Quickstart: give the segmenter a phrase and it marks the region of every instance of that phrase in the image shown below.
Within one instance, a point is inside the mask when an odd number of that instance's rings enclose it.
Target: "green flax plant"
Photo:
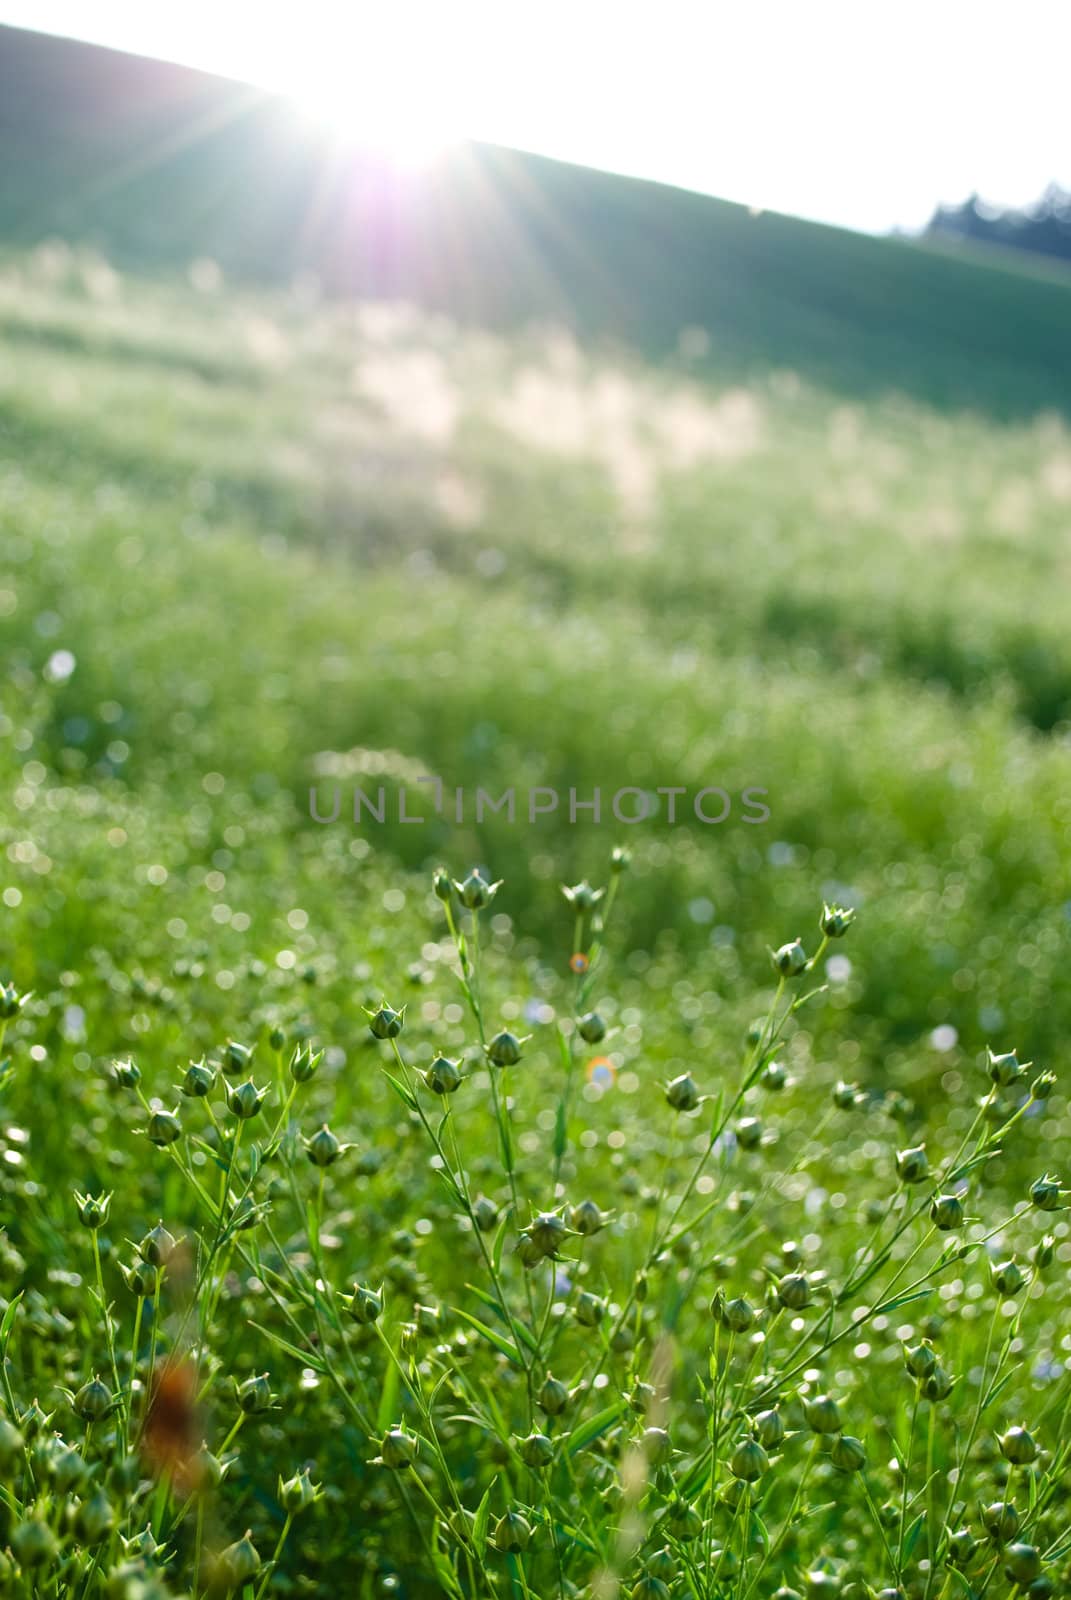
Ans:
[[[354,1005],[367,1091],[335,1132],[331,1051],[277,1023],[223,1042],[165,1077],[126,1056],[111,1063],[107,1090],[120,1141],[155,1172],[163,1217],[124,1245],[112,1238],[118,1210],[139,1211],[131,1184],[73,1195],[79,1272],[65,1272],[54,1296],[29,1283],[7,1299],[0,1326],[0,1580],[15,1595],[152,1597],[326,1593],[340,1580],[357,1592],[498,1596],[717,1600],[1030,1597],[1066,1593],[1071,1473],[1063,1180],[1045,1171],[1020,1192],[1014,1182],[1059,1098],[1056,1078],[1007,1050],[988,1050],[972,1107],[912,1107],[901,1094],[823,1076],[814,1047],[834,949],[854,931],[852,910],[823,905],[814,941],[793,937],[772,950],[761,1010],[736,1055],[687,1047],[625,1092],[638,1014],[617,1004],[613,913],[627,882],[629,854],[615,849],[605,886],[567,885],[557,1002],[518,1007],[496,910],[504,886],[480,871],[432,877],[442,967],[452,970],[458,1000]],[[32,998],[3,987],[4,1022],[27,1030]],[[672,995],[650,1000],[672,1033]]]

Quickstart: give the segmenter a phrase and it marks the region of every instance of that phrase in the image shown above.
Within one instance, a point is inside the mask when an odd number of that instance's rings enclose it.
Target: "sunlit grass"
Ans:
[[[3,978],[15,984],[3,1094],[9,1423],[27,1439],[8,1451],[5,1540],[22,1595],[201,1593],[220,1554],[216,1593],[260,1561],[243,1593],[586,1594],[765,1596],[783,1582],[812,1598],[898,1588],[920,1600],[964,1594],[950,1540],[961,1522],[980,1546],[957,1566],[974,1592],[1009,1594],[1008,1555],[981,1508],[1009,1499],[1056,1588],[1065,1580],[1067,1224],[1029,1195],[1066,1143],[1068,682],[1065,606],[1071,437],[1055,414],[1007,426],[893,397],[867,404],[778,370],[744,383],[686,339],[678,363],[659,369],[552,329],[494,337],[412,310],[235,292],[201,262],[187,282],[142,282],[53,246],[6,262],[0,286],[0,610],[8,645],[0,733],[10,754],[2,825]],[[426,772],[466,789],[599,788],[767,788],[769,824],[642,823],[433,819],[420,826],[312,822],[309,784],[373,773],[391,795]],[[143,1447],[154,1376],[197,1370],[196,1442],[234,1461],[219,1488],[163,1472]],[[749,1026],[784,1011],[768,952],[800,936],[813,958],[822,898],[859,907],[849,938],[822,952],[777,1045]],[[961,1260],[944,1259],[927,1207],[973,1152]],[[448,916],[429,873],[446,859],[461,883],[477,860],[507,881],[477,925],[452,890]],[[606,935],[559,890],[586,877],[619,885]],[[806,1407],[832,1393],[854,1444],[828,1454]],[[955,1385],[943,1397],[903,1365],[925,1334]],[[482,1048],[501,1029],[532,1038],[503,1083]],[[147,1238],[159,1219],[184,1246],[158,1286]],[[406,1014],[396,1051],[366,1031],[384,999]],[[549,1212],[574,1227],[558,1267],[520,1261],[558,1234]],[[986,1045],[1037,1064],[994,1090]],[[813,1303],[779,1310],[768,1286],[799,1270]],[[1037,1462],[1016,1462],[996,1441],[1021,1423],[1038,1439]],[[687,1076],[706,1100],[696,1116],[672,1111],[664,1087]],[[538,1406],[547,1371],[578,1394],[567,1416]],[[465,1076],[456,1096],[435,1094],[425,1077],[440,1054]],[[1023,1292],[995,1291],[987,1261],[1016,1255]],[[98,1230],[81,1223],[74,1192],[115,1196]],[[178,1106],[181,1138],[154,1148],[148,1119]],[[915,1188],[895,1154],[926,1144],[928,1177]],[[744,1438],[760,1398],[787,1426],[755,1422],[767,1466]],[[376,1322],[351,1315],[354,1284],[383,1301]],[[825,1284],[867,1332],[842,1338]],[[248,1075],[270,1094],[255,1114],[233,1094]],[[211,1082],[206,1100],[179,1089],[202,1056]],[[610,846],[631,844],[629,873],[609,878]],[[307,1081],[290,1066],[306,1047],[326,1054]],[[1030,1265],[1044,1227],[1056,1240],[1050,1267]],[[928,1298],[881,1307],[916,1276]],[[1029,1087],[1051,1065],[1058,1083],[1043,1105]],[[131,1059],[141,1079],[116,1085],[112,1062]],[[228,1040],[256,1052],[231,1076]],[[863,1284],[859,1250],[883,1262]]]

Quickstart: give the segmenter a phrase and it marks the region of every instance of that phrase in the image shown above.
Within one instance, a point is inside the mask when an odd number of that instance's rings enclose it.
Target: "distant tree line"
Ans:
[[[975,194],[958,207],[938,207],[926,230],[930,235],[980,240],[1071,261],[1071,192],[1052,183],[1035,204],[1023,210],[1000,210],[986,204]]]

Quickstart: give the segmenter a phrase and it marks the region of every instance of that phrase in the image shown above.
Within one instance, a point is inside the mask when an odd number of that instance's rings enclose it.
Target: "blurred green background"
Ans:
[[[623,936],[637,950],[664,936],[720,992],[763,967],[765,944],[809,932],[822,894],[859,905],[865,937],[839,972],[838,993],[872,1035],[874,1073],[887,1051],[933,1057],[999,1040],[1053,1054],[1067,1033],[1070,650],[1067,627],[1071,290],[1058,271],[962,257],[918,244],[866,238],[648,185],[474,146],[428,192],[398,202],[391,251],[370,249],[359,209],[317,229],[287,228],[302,168],[253,194],[244,164],[281,130],[279,107],[255,99],[212,140],[167,154],[176,96],[142,94],[153,128],[144,160],[120,160],[118,124],[96,117],[96,142],[74,138],[122,58],[6,33],[4,114],[24,135],[6,148],[5,253],[0,274],[0,609],[4,630],[6,957],[19,981],[47,991],[71,964],[71,942],[115,947],[117,907],[147,893],[149,866],[199,883],[246,873],[254,902],[332,881],[328,861],[382,851],[407,870],[479,862],[508,880],[534,937],[560,928],[559,880],[600,872],[612,844],[626,838],[636,853]],[[307,794],[318,777],[364,771],[397,785],[424,771],[465,788],[591,790],[672,785],[768,790],[769,823],[619,825],[554,817],[406,826],[311,822]],[[238,915],[244,943],[270,957],[273,939],[222,887],[197,902],[213,939]],[[353,934],[384,916],[355,876],[331,915]],[[138,935],[145,969],[165,974],[177,939]],[[49,72],[71,87],[39,109]],[[186,76],[208,108],[215,81]],[[107,843],[119,827],[139,850]]]

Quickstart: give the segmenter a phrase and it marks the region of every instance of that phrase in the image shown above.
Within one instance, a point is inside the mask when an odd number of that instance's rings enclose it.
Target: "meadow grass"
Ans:
[[[776,369],[745,382],[687,354],[659,369],[549,329],[492,337],[416,311],[131,279],[91,255],[55,247],[6,261],[0,287],[0,608],[5,628],[4,999],[3,1578],[21,1595],[300,1594],[751,1596],[1061,1594],[1068,1580],[1066,1098],[1069,657],[1061,592],[1071,491],[1071,435],[1057,412],[1005,424],[888,395],[863,402]],[[603,790],[604,817],[396,819],[422,772],[467,791]],[[632,827],[611,817],[616,790],[765,789],[769,822],[650,819]],[[383,783],[391,821],[315,823],[308,795]],[[819,934],[823,901],[857,908],[851,929]]]

